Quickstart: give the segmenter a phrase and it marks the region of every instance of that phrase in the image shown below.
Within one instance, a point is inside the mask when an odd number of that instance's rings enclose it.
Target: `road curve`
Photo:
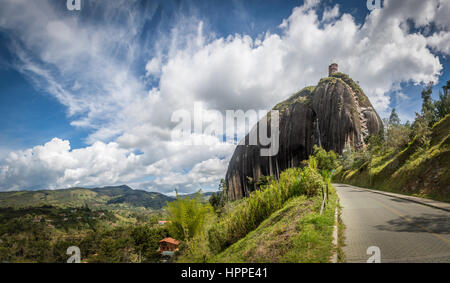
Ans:
[[[337,190],[342,208],[342,219],[346,227],[344,235],[346,244],[343,248],[347,262],[366,262],[373,254],[367,255],[368,248],[374,246],[379,248],[382,263],[393,262],[450,262],[450,212],[423,205],[403,199],[376,193],[360,188],[348,185],[332,184]]]

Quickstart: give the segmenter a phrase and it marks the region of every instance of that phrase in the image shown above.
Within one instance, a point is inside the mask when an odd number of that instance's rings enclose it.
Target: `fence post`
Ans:
[[[321,189],[322,189],[322,196],[323,198],[321,207],[320,211],[320,215],[322,215],[324,207],[325,207],[326,203],[325,199],[326,197],[323,186]]]

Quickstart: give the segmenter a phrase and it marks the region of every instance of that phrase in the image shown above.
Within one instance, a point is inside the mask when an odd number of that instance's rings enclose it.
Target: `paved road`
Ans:
[[[381,254],[381,262],[450,262],[450,212],[426,206],[406,200],[371,192],[366,190],[351,186],[334,184],[339,196],[342,208],[342,220],[346,226],[345,235],[345,241],[346,245],[343,249],[346,256],[347,262],[365,262],[372,256],[367,254],[367,249],[372,246],[379,247]]]

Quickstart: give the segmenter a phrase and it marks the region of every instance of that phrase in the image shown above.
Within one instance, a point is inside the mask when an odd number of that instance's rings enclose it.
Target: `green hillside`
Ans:
[[[334,222],[334,211],[336,207],[336,195],[334,191],[330,195],[330,201],[323,215],[320,215],[321,201],[321,196],[310,199],[304,196],[297,197],[287,202],[285,206],[274,213],[253,231],[243,238],[212,259],[212,262],[229,263],[243,263],[247,262],[260,263],[297,262],[305,263],[310,262],[329,262],[334,248],[332,244],[332,234]]]
[[[46,205],[61,207],[79,207],[87,205],[90,207],[115,206],[121,206],[142,207],[154,209],[160,209],[165,205],[167,201],[172,201],[175,199],[162,194],[138,190],[134,190],[129,187],[124,185],[125,186],[97,188],[92,189],[80,188],[75,188],[59,190],[28,191],[10,192],[4,192],[0,193],[0,207],[12,207],[16,208],[33,207],[38,207]]]
[[[388,151],[374,151],[372,158],[356,168],[352,168],[345,170],[343,166],[338,168],[333,180],[335,182],[345,183],[364,187],[412,195],[440,200],[450,202],[450,115],[448,115],[432,126],[429,146],[425,148],[421,146],[417,138],[413,139],[405,148],[398,152]]]

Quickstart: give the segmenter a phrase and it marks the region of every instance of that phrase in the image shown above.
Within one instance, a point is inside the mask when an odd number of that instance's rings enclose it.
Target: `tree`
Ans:
[[[395,108],[393,108],[389,118],[389,126],[396,126],[400,124],[400,122],[401,122],[399,117],[397,113]]]
[[[450,80],[449,82],[448,80],[446,85],[442,87],[443,91],[444,92],[440,92],[439,98],[440,99],[435,102],[436,120],[438,121],[443,118],[450,113]]]
[[[413,130],[415,135],[415,139],[421,147],[426,148],[429,146],[430,142],[431,128],[434,123],[436,118],[434,104],[431,97],[433,84],[429,83],[426,88],[422,92],[422,97],[423,101],[421,114],[416,113],[416,119],[413,126]]]
[[[212,194],[209,199],[209,202],[211,205],[216,211],[224,206],[228,198],[227,194],[227,190],[226,183],[224,179],[221,179],[219,185],[218,191]]]
[[[430,144],[431,140],[431,132],[432,134],[431,128],[429,124],[429,121],[425,115],[421,115],[417,113],[416,114],[416,119],[414,123],[413,130],[415,135],[415,139],[419,146],[423,148],[427,148]]]
[[[396,151],[400,150],[406,146],[409,142],[411,133],[410,127],[406,124],[401,124],[401,121],[397,113],[395,108],[393,108],[388,120],[385,120],[386,125],[385,130],[386,128],[385,139],[385,149],[392,149]]]
[[[422,112],[431,111],[433,111],[434,108],[432,98],[432,92],[433,84],[431,81],[422,92],[421,94],[423,101],[422,108]]]
[[[432,92],[433,84],[431,81],[427,86],[422,92],[422,97],[423,101],[422,106],[422,115],[427,122],[430,127],[436,122],[436,120],[435,107],[432,98]]]
[[[169,233],[180,240],[188,240],[194,237],[203,227],[209,214],[212,213],[213,209],[209,203],[203,203],[201,193],[199,190],[193,198],[185,197],[187,198],[182,198],[177,194],[176,200],[167,204],[166,210],[168,213],[170,222],[169,229]]]

